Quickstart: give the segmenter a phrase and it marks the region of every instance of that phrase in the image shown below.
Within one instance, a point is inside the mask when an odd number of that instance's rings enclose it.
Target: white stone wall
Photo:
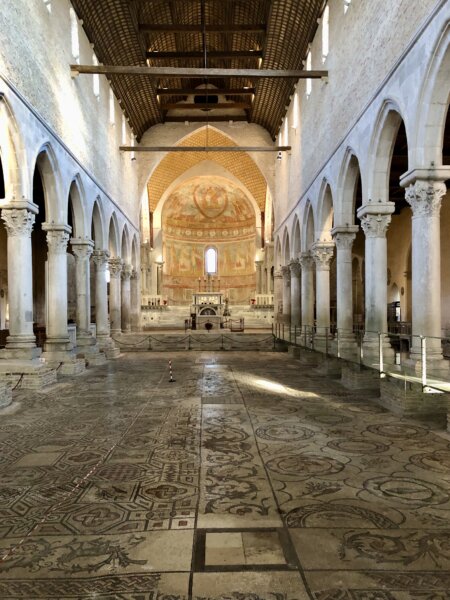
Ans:
[[[0,77],[0,86],[14,114],[28,154],[29,168],[33,169],[33,143],[45,137],[52,138],[52,147],[61,149],[61,161],[69,163],[72,170],[82,171],[90,190],[101,196],[105,205],[111,201],[117,205],[113,207],[119,214],[119,220],[128,221],[138,230],[139,204],[137,198],[136,167],[129,154],[121,154],[118,150],[122,132],[122,113],[118,101],[114,99],[115,125],[111,124],[109,116],[110,88],[105,77],[100,77],[100,94],[98,98],[94,95],[92,76],[81,76],[75,79],[71,78],[69,64],[76,62],[71,53],[71,38],[69,10],[72,4],[67,0],[55,0],[51,2],[51,13],[41,0],[5,0],[0,11]],[[79,23],[80,64],[92,64],[93,49]],[[47,126],[47,131],[35,116],[20,101],[15,91],[25,100]],[[129,144],[131,131],[127,124],[127,139]]]

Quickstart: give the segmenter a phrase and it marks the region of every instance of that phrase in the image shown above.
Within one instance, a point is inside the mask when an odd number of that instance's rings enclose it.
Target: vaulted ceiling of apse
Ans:
[[[238,70],[253,69],[301,70],[307,51],[308,44],[313,38],[325,0],[71,0],[101,63],[116,66],[144,66],[200,68],[205,66],[205,47],[207,51],[206,67]],[[166,107],[185,100],[201,85],[206,83],[204,78],[184,78],[158,79],[127,74],[123,75],[107,75],[138,140],[150,126],[175,119]],[[234,102],[242,111],[240,119],[261,125],[275,138],[294,89],[295,79],[275,78],[256,78],[235,76],[224,78],[208,78],[207,82],[220,89],[220,97]],[[229,120],[228,116],[221,114],[214,118],[213,108],[207,115],[191,117],[185,120]]]

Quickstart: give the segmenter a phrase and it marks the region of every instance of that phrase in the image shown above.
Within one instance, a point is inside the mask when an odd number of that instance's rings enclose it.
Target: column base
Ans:
[[[69,352],[73,350],[73,345],[69,337],[54,338],[48,337],[47,338],[44,344],[44,353],[62,352],[64,353]]]
[[[4,360],[0,361],[0,382],[13,387],[17,385],[19,389],[39,390],[51,384],[56,383],[57,379],[56,369],[50,367],[39,359],[32,360]]]
[[[12,401],[12,390],[11,386],[7,383],[3,381],[0,381],[0,408],[4,408],[10,405]]]
[[[375,369],[379,367],[380,349],[378,336],[376,337],[365,335],[363,342],[363,363]],[[387,364],[391,365],[395,364],[395,351],[391,346],[388,339],[385,335],[382,341],[383,365]]]
[[[354,336],[348,336],[344,338],[339,337],[339,341],[335,338],[330,344],[330,353],[334,356],[338,357],[338,350],[339,352],[339,357],[347,360],[354,361],[358,359],[359,353],[359,349]]]
[[[42,353],[42,349],[35,346],[33,347],[10,347],[7,343],[6,348],[0,350],[0,359],[21,360],[31,360],[38,359]]]
[[[85,371],[86,365],[84,358],[78,359],[74,350],[45,350],[42,355],[46,365],[52,368],[58,369],[58,373],[62,375],[74,375],[79,374]]]
[[[100,350],[103,351],[107,359],[117,359],[120,355],[120,348],[118,348],[114,342],[108,334],[97,334],[97,343]]]

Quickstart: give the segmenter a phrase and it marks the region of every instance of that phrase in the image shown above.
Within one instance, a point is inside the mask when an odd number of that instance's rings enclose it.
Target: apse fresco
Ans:
[[[243,192],[226,179],[218,177],[196,177],[180,185],[166,201],[162,215],[164,238],[164,287],[167,297],[174,303],[185,303],[190,301],[190,293],[199,288],[199,277],[203,282],[204,274],[204,255],[207,247],[214,246],[218,251],[218,273],[215,279],[215,289],[219,288],[237,303],[246,302],[254,296],[255,280],[255,260],[256,222],[254,209],[250,201]]]

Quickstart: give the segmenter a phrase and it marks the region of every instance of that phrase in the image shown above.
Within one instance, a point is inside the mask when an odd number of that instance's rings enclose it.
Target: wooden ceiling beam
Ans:
[[[153,146],[120,146],[118,150],[125,152],[143,153],[152,152],[276,152],[291,151],[291,146],[259,147],[254,147],[250,146],[246,147],[236,146]]]
[[[206,78],[210,79],[217,78],[224,78],[243,77],[252,79],[269,78],[312,79],[323,79],[328,77],[328,70],[293,70],[249,69],[244,68],[234,69],[210,68],[189,68],[167,67],[128,66],[110,65],[83,65],[73,64],[69,66],[74,78],[80,74],[127,75],[145,76],[155,78]]]
[[[158,33],[162,32],[173,33],[202,33],[202,29],[201,25],[178,24],[164,24],[142,23],[144,24],[139,24],[138,29],[140,33]],[[205,24],[205,31],[208,33],[266,33],[266,26],[263,24],[218,24],[214,25],[210,24]]]
[[[199,115],[179,116],[167,116],[164,118],[164,122],[198,122],[205,123],[220,122],[239,121],[248,122],[249,120],[247,116],[235,115],[208,115],[203,116]]]
[[[147,58],[153,60],[176,59],[188,59],[192,58],[197,59],[204,59],[204,51],[190,51],[186,52],[178,51],[171,52],[149,51],[145,53]],[[208,51],[207,55],[208,59],[223,59],[256,58],[262,58],[262,51],[256,50],[255,51],[249,50],[247,51]]]
[[[251,105],[247,103],[241,102],[231,102],[227,103],[171,103],[161,104],[161,110],[202,110],[209,109],[207,110],[218,109],[251,109]]]
[[[228,89],[222,88],[218,89],[210,88],[158,88],[156,91],[157,95],[164,96],[186,96],[190,95],[205,96],[230,95],[228,96],[253,95],[256,93],[256,88],[252,87],[247,88],[232,88]]]

